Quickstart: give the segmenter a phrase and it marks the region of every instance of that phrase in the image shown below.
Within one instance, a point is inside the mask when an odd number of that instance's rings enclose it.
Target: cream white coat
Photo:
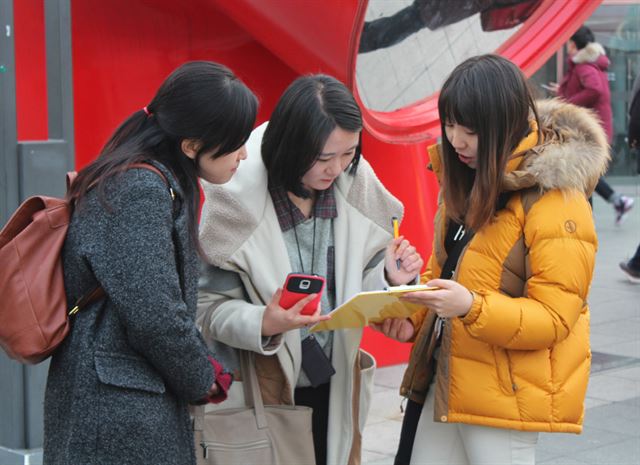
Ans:
[[[229,346],[277,357],[291,389],[291,399],[301,368],[301,346],[299,330],[294,330],[272,338],[265,348],[261,332],[262,319],[265,307],[278,287],[282,286],[288,273],[292,271],[281,231],[267,186],[267,174],[261,157],[260,146],[266,123],[256,129],[247,143],[248,158],[241,165],[235,177],[225,185],[204,185],[206,199],[203,209],[200,237],[208,262],[219,268],[237,273],[251,302],[231,297],[233,293],[208,294],[200,299],[209,305],[218,301],[218,306],[206,324],[214,340]],[[362,158],[355,177],[344,173],[335,182],[335,195],[338,214],[334,221],[336,304],[340,304],[362,290],[380,289],[387,285],[384,279],[384,260],[379,256],[392,237],[391,216],[402,217],[402,204],[384,188],[367,162]],[[358,430],[362,432],[369,407],[376,360],[364,352],[357,356],[363,330],[342,330],[334,332],[332,360],[336,373],[332,378],[330,395],[327,464],[347,464],[354,439],[354,425],[352,399],[358,399]],[[242,400],[242,388],[235,383],[229,400],[220,407],[227,408],[238,399]],[[361,375],[360,392],[354,396],[354,367],[359,358]],[[378,264],[365,271],[367,265],[375,258]]]

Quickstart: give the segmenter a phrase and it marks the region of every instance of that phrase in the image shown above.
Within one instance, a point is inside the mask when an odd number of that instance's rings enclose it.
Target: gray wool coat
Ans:
[[[186,205],[176,200],[175,208],[166,184],[157,174],[145,169],[132,169],[107,183],[108,211],[98,200],[96,191],[90,191],[84,203],[73,215],[63,253],[65,286],[68,302],[74,302],[99,282],[107,294],[106,298],[89,306],[71,319],[71,332],[52,357],[45,396],[44,464],[49,465],[124,465],[128,464],[179,465],[196,464],[188,404],[204,398],[216,378],[208,357],[209,353],[194,323],[197,297],[198,258],[188,238]],[[160,165],[173,189],[182,197],[177,181]]]

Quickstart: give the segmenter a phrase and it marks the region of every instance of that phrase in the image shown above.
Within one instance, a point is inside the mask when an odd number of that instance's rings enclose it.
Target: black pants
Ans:
[[[327,440],[328,422],[330,383],[326,383],[315,388],[309,387],[296,388],[294,394],[294,401],[296,405],[311,407],[313,409],[312,420],[312,428],[316,465],[326,465],[327,461]]]
[[[596,193],[602,197],[602,198],[608,202],[610,198],[614,193],[614,191],[609,184],[605,181],[602,176],[598,181],[598,182],[595,188]]]
[[[419,420],[424,405],[408,399],[407,402],[402,424],[401,433],[397,453],[394,461],[394,465],[410,465],[411,458],[414,441]]]
[[[630,260],[629,264],[632,268],[636,270],[640,270],[640,245],[639,245],[634,256]]]

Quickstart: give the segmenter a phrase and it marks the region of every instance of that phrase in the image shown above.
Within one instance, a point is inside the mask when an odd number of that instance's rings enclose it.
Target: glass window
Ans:
[[[507,39],[517,32],[523,21],[531,15],[540,4],[541,0],[461,0],[454,3],[449,0],[370,0],[367,10],[356,67],[356,76],[359,94],[363,102],[369,109],[381,111],[393,111],[428,97],[438,90],[455,66],[470,56],[496,51]]]

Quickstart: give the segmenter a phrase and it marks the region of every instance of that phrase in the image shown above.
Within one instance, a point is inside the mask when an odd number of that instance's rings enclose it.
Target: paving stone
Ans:
[[[638,465],[640,462],[640,442],[637,437],[623,440],[619,442],[611,443],[602,447],[576,453],[574,457],[577,460],[582,460],[590,465]]]
[[[599,372],[632,365],[640,365],[640,359],[633,357],[624,356],[603,352],[592,351],[591,375]]]
[[[613,442],[617,442],[633,436],[623,435],[619,433],[586,425],[583,429],[583,433],[579,435],[564,433],[545,433],[540,435],[538,446],[538,450],[544,450],[550,453],[560,456],[571,456],[580,451],[598,448]]]
[[[638,340],[638,336],[640,333],[640,322],[638,322],[633,319],[627,319],[625,324],[621,326],[618,319],[612,321],[611,318],[606,323],[594,324],[591,325],[591,333],[597,333],[611,336],[619,338],[620,342],[624,342],[632,340]]]
[[[593,408],[587,411],[585,415],[585,425],[595,425],[599,429],[624,435],[632,435],[640,441],[640,434],[638,426],[638,422],[640,418],[640,398],[636,398],[625,401],[617,402],[598,407]]]
[[[617,343],[604,347],[603,349],[610,353],[620,355],[638,358],[640,358],[640,340],[636,338],[636,339],[627,342]],[[619,323],[624,325],[624,320]]]
[[[635,366],[633,367],[625,368],[621,368],[610,373],[612,376],[636,380],[640,380],[640,366]]]
[[[562,456],[560,457],[555,457],[548,460],[542,461],[536,461],[536,465],[596,465],[587,461],[583,461],[569,457]]]
[[[611,402],[606,400],[600,399],[592,398],[587,395],[585,399],[585,409],[588,410],[595,407],[610,404]]]

